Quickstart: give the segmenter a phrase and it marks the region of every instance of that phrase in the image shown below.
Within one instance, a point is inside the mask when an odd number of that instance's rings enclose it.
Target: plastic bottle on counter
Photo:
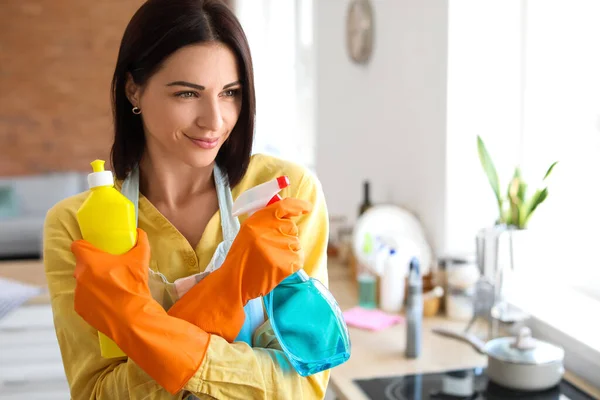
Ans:
[[[387,256],[384,261],[382,274],[380,282],[380,300],[379,305],[382,310],[389,313],[399,313],[403,306],[405,294],[405,284],[406,270],[401,258],[394,248],[387,250]]]
[[[334,367],[347,361],[350,356],[350,341],[348,329],[338,304],[326,287],[316,279],[310,277],[301,269],[285,279],[270,292],[263,297],[263,302],[274,332],[285,355],[299,375],[308,376]],[[255,187],[241,194],[233,205],[234,215],[251,214],[257,210],[281,199],[278,192],[289,184],[288,177],[282,177]]]
[[[422,331],[423,310],[422,287],[422,280],[419,262],[416,258],[411,258],[408,282],[408,289],[405,315],[406,321],[406,347],[405,354],[407,358],[415,358],[419,357],[421,351]]]
[[[385,239],[380,237],[376,237],[373,248],[374,249],[370,258],[370,268],[373,273],[381,278],[383,277],[386,264],[386,260],[389,258],[390,254],[391,247]]]
[[[366,309],[375,309],[377,306],[377,301],[376,297],[377,289],[376,267],[377,249],[377,242],[373,239],[371,235],[367,233],[364,241],[362,251],[365,257],[366,261],[357,263],[357,268],[358,302],[359,307]]]

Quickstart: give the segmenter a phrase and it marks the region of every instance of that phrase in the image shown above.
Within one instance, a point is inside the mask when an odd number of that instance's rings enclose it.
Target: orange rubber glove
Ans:
[[[244,307],[248,301],[268,293],[283,280],[303,266],[303,255],[298,236],[298,229],[292,218],[311,212],[312,205],[306,201],[290,198],[285,198],[256,212],[244,221],[221,267],[207,275],[169,309],[169,314],[190,322],[210,333],[216,334],[231,342],[238,336],[245,319]]]
[[[77,281],[74,297],[75,311],[90,325],[110,338],[136,363],[158,383],[172,394],[179,392],[203,362],[210,338],[209,334],[189,322],[169,316],[159,303],[153,299],[148,288],[148,269],[150,257],[150,248],[146,233],[138,228],[138,240],[136,246],[123,255],[111,255],[96,248],[86,241],[82,240],[75,241],[71,247],[77,261],[74,275]]]

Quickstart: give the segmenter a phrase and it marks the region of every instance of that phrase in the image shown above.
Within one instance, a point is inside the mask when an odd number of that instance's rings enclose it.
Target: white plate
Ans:
[[[412,213],[400,207],[393,205],[379,205],[371,208],[359,217],[353,231],[353,249],[358,261],[364,265],[368,265],[369,261],[363,250],[366,235],[370,234],[373,239],[377,237],[389,241],[388,245],[392,246],[400,253],[416,257],[420,262],[422,276],[428,274],[430,270],[433,257],[431,248],[427,240],[421,223]]]

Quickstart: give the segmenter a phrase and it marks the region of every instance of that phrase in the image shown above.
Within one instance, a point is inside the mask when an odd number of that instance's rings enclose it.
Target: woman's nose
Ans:
[[[203,104],[202,107],[203,108],[200,116],[198,119],[198,125],[203,128],[215,132],[220,131],[223,125],[223,120],[219,102],[216,98],[215,100],[210,100]]]

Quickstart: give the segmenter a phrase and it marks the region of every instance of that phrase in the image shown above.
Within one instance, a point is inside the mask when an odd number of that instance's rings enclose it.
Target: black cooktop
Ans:
[[[556,387],[540,392],[520,392],[504,388],[489,381],[484,374],[485,370],[480,368],[471,369],[451,371],[446,372],[359,380],[354,381],[370,399],[375,400],[506,400],[514,399],[529,400],[595,400],[592,396],[583,392],[563,379]]]

